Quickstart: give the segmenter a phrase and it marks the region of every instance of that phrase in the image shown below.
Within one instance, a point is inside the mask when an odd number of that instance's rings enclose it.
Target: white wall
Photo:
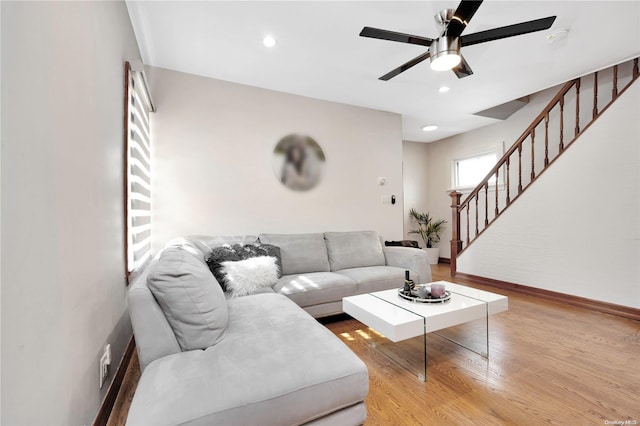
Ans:
[[[132,333],[126,306],[126,290],[124,276],[123,209],[123,131],[124,61],[140,57],[124,2],[2,2],[2,125],[1,204],[2,298],[1,302],[2,352],[2,419],[2,425],[86,425],[93,421],[109,383],[99,390],[98,379],[99,358],[106,343],[111,343],[113,354],[112,374]]]
[[[404,141],[403,144],[403,165],[404,209],[404,239],[417,240],[422,248],[425,245],[419,235],[407,233],[411,230],[417,227],[409,218],[409,212],[413,207],[420,212],[428,212],[430,208],[427,191],[427,186],[429,182],[428,163],[428,145],[424,143]]]
[[[157,68],[148,68],[148,76],[157,111],[151,118],[153,133],[153,181],[152,218],[154,226],[153,239],[156,250],[173,237],[191,234],[244,234],[266,232],[290,233],[374,229],[388,239],[401,239],[403,230],[401,117],[397,115],[271,91]],[[309,192],[294,192],[281,185],[274,175],[271,164],[272,151],[278,140],[289,133],[304,133],[314,137],[325,151],[326,165],[321,183]],[[396,195],[396,205],[381,204],[381,195]],[[377,177],[387,177],[387,186],[378,186]]]
[[[2,182],[1,175],[2,177],[2,155],[1,157],[2,149],[2,145],[0,142],[0,224],[2,223],[2,198],[1,194]],[[2,376],[2,364],[1,360],[2,348],[2,316],[0,312],[0,379]],[[1,297],[2,291],[2,271],[1,267],[2,263],[2,244],[0,244],[0,306],[2,306],[2,301]],[[0,422],[2,418],[2,388],[0,382]],[[0,241],[2,241],[2,226],[0,225]],[[0,22],[1,24],[2,9],[0,6]],[[2,124],[0,119],[0,136],[2,129]],[[2,81],[1,74],[1,66],[0,69],[0,82]],[[1,115],[1,110],[2,110],[0,101],[0,117]],[[1,44],[1,31],[0,33],[0,46]]]
[[[506,120],[479,129],[427,144],[427,170],[428,174],[426,188],[429,210],[435,217],[444,219],[448,221],[441,236],[440,249],[440,257],[450,258],[451,222],[451,199],[448,194],[452,187],[452,163],[454,159],[472,155],[494,149],[503,145],[507,148],[511,146],[558,91],[560,87],[555,87],[530,96],[530,102]]]
[[[458,258],[458,271],[558,292],[570,294],[640,309],[640,132],[640,83],[636,82],[576,141],[574,145],[511,206],[508,212],[503,215]]]

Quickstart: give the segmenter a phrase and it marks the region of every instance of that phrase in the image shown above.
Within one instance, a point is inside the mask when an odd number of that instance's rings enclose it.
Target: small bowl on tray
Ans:
[[[426,285],[419,285],[408,293],[409,294],[405,293],[404,288],[398,288],[398,295],[403,299],[415,302],[424,303],[442,303],[448,301],[451,297],[450,292],[445,290],[444,296],[436,296],[432,295],[430,290],[430,286]],[[418,287],[427,287],[426,297],[420,297],[418,293]]]

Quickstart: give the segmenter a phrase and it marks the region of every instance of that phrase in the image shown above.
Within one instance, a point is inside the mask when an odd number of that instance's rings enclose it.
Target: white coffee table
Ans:
[[[423,303],[406,300],[399,296],[397,289],[388,290],[343,298],[343,311],[372,329],[394,343],[423,336],[423,356],[421,362],[417,363],[417,375],[422,381],[426,380],[427,361],[426,340],[427,334],[474,321],[480,323],[473,331],[475,340],[483,342],[478,350],[443,335],[439,335],[483,356],[488,358],[489,348],[488,316],[508,310],[508,298],[505,296],[444,281],[438,281],[444,284],[451,297],[448,301],[439,303]]]

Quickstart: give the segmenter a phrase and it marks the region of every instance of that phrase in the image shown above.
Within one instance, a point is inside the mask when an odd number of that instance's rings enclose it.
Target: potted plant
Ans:
[[[418,234],[423,240],[426,247],[424,249],[429,256],[430,262],[432,264],[437,264],[439,260],[439,248],[433,246],[440,241],[440,233],[447,222],[444,219],[436,220],[427,212],[423,214],[412,208],[409,213],[411,220],[417,224],[417,228],[408,232],[411,234]]]

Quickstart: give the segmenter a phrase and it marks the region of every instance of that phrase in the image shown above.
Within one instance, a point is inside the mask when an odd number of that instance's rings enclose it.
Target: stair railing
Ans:
[[[451,272],[454,276],[457,269],[457,257],[471,244],[572,144],[640,75],[638,58],[631,60],[567,82],[508,150],[504,154],[482,181],[461,201],[463,193],[456,191],[450,193],[452,204]],[[602,97],[602,92],[610,87],[611,96]]]

